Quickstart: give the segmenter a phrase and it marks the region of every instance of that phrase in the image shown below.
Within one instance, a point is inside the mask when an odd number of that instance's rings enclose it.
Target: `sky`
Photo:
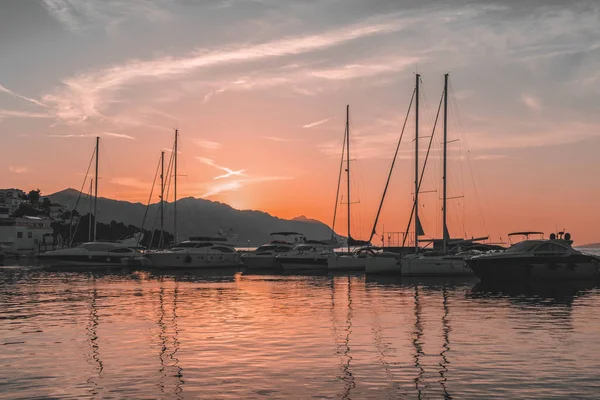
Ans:
[[[433,130],[446,72],[450,74],[448,121],[448,225],[452,237],[490,236],[493,242],[506,241],[508,232],[521,230],[570,231],[577,243],[600,241],[600,156],[600,5],[596,1],[392,0],[105,0],[6,0],[0,6],[0,187],[38,188],[45,194],[83,185],[97,135],[101,138],[99,196],[147,203],[161,152],[171,150],[175,127],[180,133],[178,194],[227,203],[236,208],[261,210],[285,219],[303,215],[332,224],[346,116],[346,105],[350,105],[351,225],[352,237],[368,239],[415,85],[415,73],[421,74],[420,119],[420,170],[430,139],[432,144],[418,205],[427,237],[441,237],[441,118]],[[376,234],[405,231],[413,202],[415,117],[413,108],[410,113]],[[345,174],[335,230],[347,233]]]

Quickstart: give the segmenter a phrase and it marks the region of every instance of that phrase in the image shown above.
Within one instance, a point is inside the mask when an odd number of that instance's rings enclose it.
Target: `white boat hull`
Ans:
[[[327,258],[323,257],[308,257],[304,258],[300,257],[295,257],[293,258],[287,258],[279,259],[280,262],[284,271],[314,271],[318,270],[327,271],[328,269],[327,262]]]
[[[205,268],[225,268],[238,267],[242,266],[240,258],[237,253],[225,254],[216,254],[177,252],[155,252],[144,256],[149,259],[152,267],[159,268],[188,268],[192,269]]]
[[[445,256],[408,256],[401,259],[402,266],[401,271],[402,276],[464,276],[473,275],[473,271],[467,267],[463,257]]]
[[[281,264],[274,255],[266,255],[264,256],[252,254],[246,254],[241,257],[241,259],[245,267],[249,269],[281,269]]]
[[[364,271],[366,263],[366,257],[355,257],[344,255],[332,255],[328,257],[327,264],[328,270],[360,270]]]
[[[401,266],[400,259],[395,257],[367,257],[365,263],[365,272],[368,274],[401,274]]]

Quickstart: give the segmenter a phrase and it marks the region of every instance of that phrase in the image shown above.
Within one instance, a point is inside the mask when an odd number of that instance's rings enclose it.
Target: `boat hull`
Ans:
[[[550,257],[546,258],[536,257],[525,257],[512,259],[506,258],[473,258],[467,262],[478,278],[483,282],[511,282],[553,280],[585,280],[598,279],[600,266],[598,260],[593,257],[584,255],[575,255],[567,258],[559,257]]]
[[[311,271],[320,270],[327,271],[328,267],[327,262],[327,258],[323,257],[285,257],[283,258],[279,257],[278,259],[284,271]]]
[[[240,257],[245,267],[249,269],[280,269],[282,268],[281,264],[275,256],[259,256],[251,254],[247,254]]]
[[[150,262],[150,266],[157,268],[188,268],[192,269],[207,268],[224,268],[239,267],[243,265],[237,253],[225,254],[198,254],[182,252],[172,253],[174,252],[158,252],[144,255]]]
[[[451,256],[421,256],[415,257],[408,256],[403,258],[401,262],[402,266],[402,276],[466,276],[473,275],[473,271],[466,265],[464,258]]]
[[[401,266],[400,259],[395,257],[367,257],[365,261],[365,272],[368,274],[401,274]]]
[[[327,266],[329,270],[341,270],[346,271],[350,270],[363,271],[365,270],[366,262],[366,257],[353,257],[345,255],[333,255],[327,258]]]
[[[54,268],[63,267],[79,267],[82,269],[104,267],[113,267],[122,266],[122,261],[123,257],[102,256],[98,255],[90,256],[81,255],[73,256],[54,256],[41,254],[36,257],[42,267],[50,267]]]

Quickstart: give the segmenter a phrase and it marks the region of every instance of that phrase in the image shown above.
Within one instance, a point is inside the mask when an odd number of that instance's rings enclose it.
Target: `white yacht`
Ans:
[[[260,246],[253,251],[241,255],[241,259],[245,266],[250,269],[281,269],[281,264],[277,258],[278,255],[291,251],[299,244],[303,243],[307,240],[302,234],[295,232],[274,232],[269,235],[275,239],[268,243]]]
[[[426,253],[422,254],[405,255],[401,260],[401,276],[439,276],[462,275],[473,275],[473,271],[466,265],[465,258],[460,255],[443,254],[441,255],[434,253]]]
[[[360,247],[355,249],[349,253],[333,253],[329,255],[327,264],[329,270],[356,270],[365,271],[367,259],[374,256],[376,248],[370,247]]]
[[[227,242],[227,238],[223,237],[192,237],[190,240],[182,242],[170,249],[166,250],[148,252],[144,254],[144,258],[149,259],[151,267],[162,268],[211,268],[238,267],[242,265],[240,257],[233,244]]]
[[[365,261],[365,272],[368,274],[400,274],[401,270],[401,255],[397,253],[387,251],[383,251],[380,253],[376,253],[368,256]]]
[[[59,267],[75,266],[83,269],[91,267],[121,266],[121,260],[124,258],[129,258],[141,255],[137,250],[132,249],[121,243],[113,242],[88,242],[75,247],[49,251],[38,255],[37,257],[42,266]]]
[[[316,270],[321,270],[326,271],[328,268],[328,257],[333,254],[333,248],[336,246],[324,241],[308,240],[306,242],[297,246],[290,251],[279,255],[276,257],[285,271]]]

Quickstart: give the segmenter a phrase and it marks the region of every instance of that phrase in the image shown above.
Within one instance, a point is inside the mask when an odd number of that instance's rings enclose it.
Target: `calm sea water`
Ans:
[[[362,275],[287,276],[205,272],[182,273],[163,276],[137,270],[113,274],[87,273],[50,273],[26,267],[0,267],[0,398],[286,398],[396,399],[401,398],[599,398],[600,387],[600,288],[594,284],[532,285],[516,288],[482,288],[473,281],[403,281],[398,278],[373,278]]]

